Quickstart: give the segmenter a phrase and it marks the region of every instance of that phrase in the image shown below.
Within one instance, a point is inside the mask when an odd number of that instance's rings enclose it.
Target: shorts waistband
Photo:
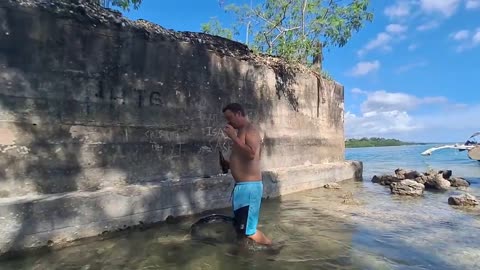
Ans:
[[[240,182],[236,182],[235,185],[258,185],[263,183],[262,180],[258,180],[260,181],[254,181]]]

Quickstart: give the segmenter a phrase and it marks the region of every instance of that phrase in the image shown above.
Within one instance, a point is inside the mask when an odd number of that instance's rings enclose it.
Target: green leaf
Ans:
[[[370,0],[332,1],[328,0],[265,0],[263,4],[255,6],[230,4],[225,7],[225,11],[234,15],[236,23],[236,30],[247,25],[251,26],[249,33],[253,41],[251,47],[265,53],[278,55],[288,60],[309,64],[315,56],[321,54],[323,49],[332,46],[342,47],[346,45],[354,33],[358,32],[363,27],[365,23],[373,21],[373,13],[368,11]]]
[[[116,6],[121,8],[126,11],[130,10],[130,7],[132,7],[137,10],[142,2],[142,0],[98,0],[100,5],[104,6],[105,7]]]
[[[220,36],[229,39],[233,39],[233,37],[235,29],[230,29],[222,27],[221,23],[218,19],[214,17],[207,23],[202,24],[201,27],[202,32],[208,34]]]

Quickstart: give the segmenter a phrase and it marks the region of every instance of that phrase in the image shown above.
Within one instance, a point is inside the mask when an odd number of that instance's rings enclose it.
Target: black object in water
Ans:
[[[192,238],[196,240],[203,241],[221,243],[229,242],[230,243],[237,241],[237,233],[234,226],[234,219],[233,217],[217,214],[213,214],[201,218],[192,225],[190,231]]]
[[[264,250],[269,255],[275,255],[279,253],[284,246],[284,243],[280,242],[273,246],[265,246],[257,244],[252,240],[241,236],[235,228],[235,220],[233,217],[217,214],[213,214],[201,218],[191,226],[191,235],[194,240],[215,244],[218,243],[240,243],[237,247],[229,251],[230,254],[237,254],[244,251],[257,251]]]

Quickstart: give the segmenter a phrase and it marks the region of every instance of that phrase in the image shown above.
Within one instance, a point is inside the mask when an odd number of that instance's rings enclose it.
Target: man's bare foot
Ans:
[[[258,231],[254,234],[250,236],[247,237],[251,239],[254,241],[259,244],[270,246],[272,243],[272,241],[264,235],[261,231],[257,230]]]

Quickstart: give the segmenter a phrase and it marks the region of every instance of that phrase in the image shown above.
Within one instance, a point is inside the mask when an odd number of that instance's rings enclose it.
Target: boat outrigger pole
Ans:
[[[475,132],[475,133],[471,135],[465,143],[461,144],[446,145],[437,147],[430,148],[420,154],[427,156],[431,155],[434,151],[437,151],[443,149],[455,149],[461,151],[468,151],[468,157],[473,160],[477,160],[480,161],[480,144],[475,138],[476,136],[480,137],[480,132]]]
[[[447,145],[438,147],[434,147],[427,150],[421,153],[421,154],[425,156],[430,155],[435,151],[443,149],[456,149],[460,151],[470,150],[476,147],[475,145],[456,144],[452,145]]]

